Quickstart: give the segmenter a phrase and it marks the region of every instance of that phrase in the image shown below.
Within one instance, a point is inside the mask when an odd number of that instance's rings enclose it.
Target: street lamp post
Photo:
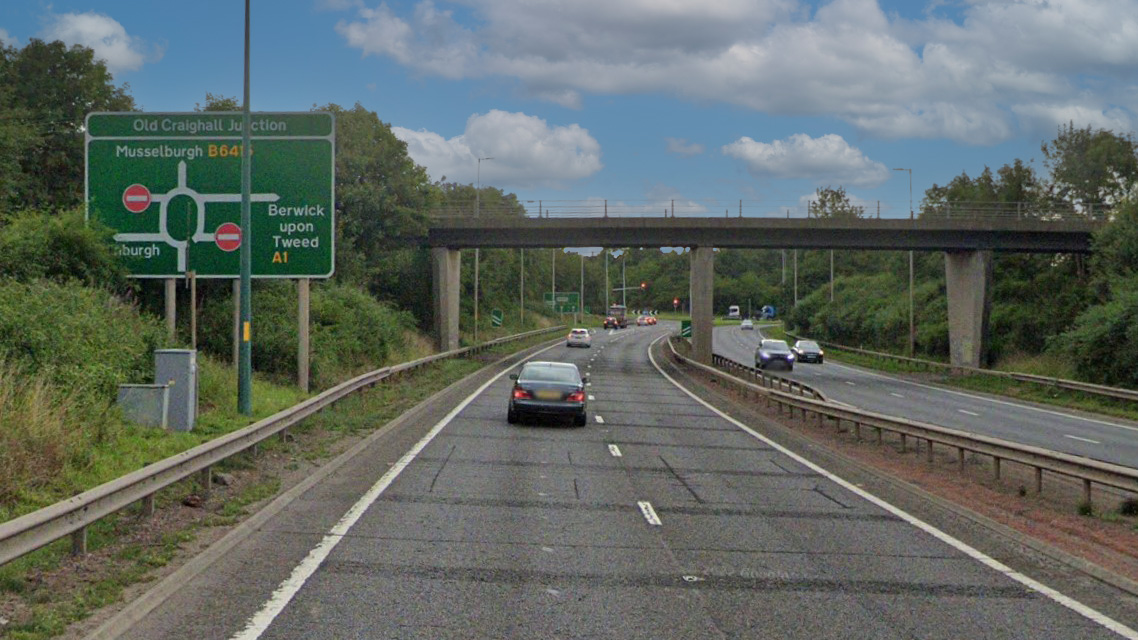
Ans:
[[[915,331],[914,308],[914,253],[911,249],[909,252],[909,356],[914,358],[915,352]],[[909,180],[909,192],[910,218],[912,221],[914,216],[912,194],[912,168],[895,168],[894,171],[904,171],[908,172]]]
[[[474,343],[478,342],[479,301],[479,248],[475,247],[475,254],[474,277]],[[480,216],[480,165],[481,161],[495,159],[492,157],[478,157],[476,173],[477,178],[476,199],[476,218]]]

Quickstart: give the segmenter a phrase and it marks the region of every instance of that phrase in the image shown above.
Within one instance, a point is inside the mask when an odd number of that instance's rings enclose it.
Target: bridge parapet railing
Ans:
[[[470,202],[432,209],[427,213],[430,219],[441,221],[458,218],[748,218],[811,218],[810,210],[799,202],[778,203],[751,201],[720,202],[694,201],[677,202],[666,201],[555,200],[519,203],[493,204]],[[1020,221],[1027,220],[1047,222],[1102,221],[1109,218],[1111,207],[1105,203],[1072,204],[1067,203],[1013,202],[1002,203],[971,202],[925,203],[911,215],[908,203],[878,202],[875,206],[862,208],[860,219],[910,219],[914,214],[917,219],[934,220]]]

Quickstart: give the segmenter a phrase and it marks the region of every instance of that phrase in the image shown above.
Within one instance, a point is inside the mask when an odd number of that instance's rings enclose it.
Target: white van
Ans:
[[[740,319],[741,315],[740,308],[738,305],[731,305],[728,309],[727,319]]]

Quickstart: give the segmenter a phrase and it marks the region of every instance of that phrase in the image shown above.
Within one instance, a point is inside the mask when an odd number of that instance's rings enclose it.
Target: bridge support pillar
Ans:
[[[986,364],[986,342],[990,308],[989,286],[992,270],[992,255],[990,251],[946,251],[946,274],[950,359],[951,365],[978,367]]]
[[[442,352],[459,348],[460,271],[461,261],[460,251],[447,248],[431,248],[431,256],[433,276],[432,283],[434,302],[434,328],[438,347]]]
[[[713,247],[693,247],[691,258],[691,274],[692,356],[696,361],[709,365],[712,361],[713,309],[714,253]]]

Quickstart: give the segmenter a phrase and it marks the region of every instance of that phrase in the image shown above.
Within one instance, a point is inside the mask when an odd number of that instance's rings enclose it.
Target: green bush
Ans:
[[[93,393],[105,400],[114,399],[119,383],[150,382],[153,370],[153,350],[163,347],[164,333],[159,320],[139,315],[136,309],[103,289],[60,284],[46,280],[23,282],[0,280],[0,356],[33,374],[42,374],[53,384],[66,388]]]
[[[414,319],[409,313],[396,311],[376,300],[361,290],[333,283],[315,284],[311,290],[310,323],[310,374],[314,387],[321,388],[335,384],[355,373],[384,366],[402,347],[404,332],[414,329]],[[252,350],[254,371],[279,380],[294,381],[296,374],[298,337],[297,332],[297,296],[295,287],[289,281],[259,281],[254,284],[252,302]],[[231,360],[233,303],[231,296],[215,296],[206,301],[201,311],[198,348],[220,359]]]
[[[124,292],[132,286],[123,267],[112,249],[108,231],[90,226],[85,221],[81,210],[76,209],[57,213],[47,213],[29,210],[14,214],[0,230],[0,276],[25,282],[47,279],[59,282],[76,281],[88,286],[100,286],[113,291]]]

